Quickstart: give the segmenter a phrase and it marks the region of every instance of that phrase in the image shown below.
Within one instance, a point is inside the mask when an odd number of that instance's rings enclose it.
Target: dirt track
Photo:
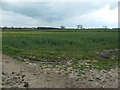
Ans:
[[[76,80],[76,79],[65,75],[65,74],[53,71],[54,70],[40,69],[37,65],[30,63],[26,63],[15,60],[8,56],[3,54],[2,59],[2,63],[3,71],[2,76],[3,74],[3,87],[9,88],[10,87],[27,88],[107,88],[117,88],[118,86],[118,69],[113,69],[109,72],[108,73],[104,73],[104,76],[102,78],[104,79],[99,81],[97,81],[97,80],[93,82],[85,80]],[[96,76],[101,74],[102,76],[103,74],[103,73],[100,73],[99,71],[98,75],[97,72],[95,72],[95,74]],[[89,71],[86,75],[87,76],[92,76]],[[104,80],[105,78],[107,80]]]

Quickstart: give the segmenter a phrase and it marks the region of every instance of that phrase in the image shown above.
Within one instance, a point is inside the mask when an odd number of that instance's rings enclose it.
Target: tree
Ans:
[[[107,29],[107,26],[105,25],[102,27],[105,29]]]
[[[4,27],[3,28],[3,29],[7,29],[9,27],[6,26]]]
[[[61,29],[65,29],[65,26],[61,26]]]
[[[83,25],[77,25],[78,30],[79,29],[83,29]]]

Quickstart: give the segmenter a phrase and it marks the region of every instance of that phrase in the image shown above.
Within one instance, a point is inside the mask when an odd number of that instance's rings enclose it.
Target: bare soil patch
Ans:
[[[99,71],[95,70],[89,70],[83,75],[79,76],[76,78],[73,73],[71,76],[70,76],[63,73],[59,71],[46,68],[46,69],[44,68],[42,69],[34,63],[27,63],[18,61],[4,54],[2,56],[2,66],[3,70],[2,72],[2,76],[3,84],[2,82],[3,87],[8,88],[14,87],[19,88],[117,88],[118,86],[118,69],[117,67],[108,71],[103,70]],[[81,79],[78,79],[79,78]]]

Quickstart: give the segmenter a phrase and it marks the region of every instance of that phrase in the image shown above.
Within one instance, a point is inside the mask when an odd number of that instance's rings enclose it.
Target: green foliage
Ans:
[[[95,68],[97,69],[103,69],[110,70],[110,69],[115,67],[115,65],[116,67],[118,63],[118,59],[103,59],[101,60],[97,61],[99,62],[91,62],[92,65],[97,67]]]
[[[17,55],[21,53],[21,51],[22,50],[11,47],[7,46],[3,46],[2,48],[3,52],[4,52],[8,53],[6,54]]]
[[[14,55],[18,54],[22,52],[26,55],[32,55],[41,58],[66,59],[76,58],[77,59],[95,59],[96,57],[96,51],[107,49],[117,48],[118,46],[118,36],[117,32],[42,32],[38,31],[34,32],[33,31],[29,32],[25,31],[27,32],[3,32],[3,36],[2,40],[3,46],[3,51],[13,55],[14,53]]]
[[[84,70],[95,68],[99,70],[104,69],[108,70],[112,67],[118,64],[118,59],[114,58],[114,59],[109,58],[111,57],[118,54],[117,52],[109,53],[105,54],[109,56],[107,59],[103,57],[103,56],[105,56],[103,52],[102,54],[102,59],[98,52],[101,52],[101,51],[106,50],[117,48],[118,48],[118,32],[45,32],[36,30],[34,31],[24,31],[26,30],[18,31],[14,31],[14,33],[11,29],[8,33],[8,31],[2,32],[2,46],[2,51],[5,53],[10,55],[20,61],[24,62],[28,59],[32,59],[32,61],[37,63],[38,64],[47,68],[48,67],[53,68],[57,68],[64,71],[66,74],[66,75],[70,74],[67,72],[71,72],[73,71],[79,74],[78,75],[78,76],[83,75],[85,74]],[[37,60],[36,62],[35,59],[42,60],[42,61],[46,60],[47,61],[43,64],[40,64]],[[69,71],[68,68],[72,68],[72,71]],[[68,66],[67,62],[69,62],[70,60],[70,64]],[[55,63],[52,65],[47,63]],[[98,78],[95,79],[99,80]]]

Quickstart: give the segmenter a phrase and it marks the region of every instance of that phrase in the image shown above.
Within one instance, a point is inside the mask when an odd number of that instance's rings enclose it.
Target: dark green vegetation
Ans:
[[[87,68],[86,65],[79,67],[78,62],[82,60],[85,61],[85,60],[89,60],[91,61],[96,60],[96,62],[90,62],[88,61],[90,67],[94,67],[98,68],[98,66],[102,69],[106,67],[108,68],[115,65],[116,64],[118,59],[116,58],[118,53],[116,48],[118,48],[118,32],[50,32],[32,31],[15,31],[4,31],[6,32],[2,32],[2,40],[3,52],[14,57],[19,59],[20,60],[24,60],[26,59],[34,61],[40,61],[48,63],[47,62],[47,61],[52,62],[59,62],[63,64],[66,64],[67,61],[72,61],[71,67],[76,68],[82,69]],[[106,50],[108,51],[103,51]]]
[[[24,32],[29,31],[33,31],[38,32],[36,31],[40,32],[39,31],[43,32],[47,31],[45,32],[50,32],[48,31],[53,32],[51,31],[59,32],[63,31],[64,32],[71,31],[69,32],[74,31],[79,31],[77,32],[83,31],[81,32],[86,31],[84,32],[88,31],[91,32],[89,31],[95,32],[93,31],[102,32],[109,31],[113,32],[116,31],[120,31],[120,29],[41,29],[33,28],[35,29],[27,28],[26,29],[24,28],[18,29],[20,28],[17,29],[13,28],[15,29],[9,28],[11,29],[3,29],[3,31],[15,32],[13,31],[17,32],[26,31]]]

